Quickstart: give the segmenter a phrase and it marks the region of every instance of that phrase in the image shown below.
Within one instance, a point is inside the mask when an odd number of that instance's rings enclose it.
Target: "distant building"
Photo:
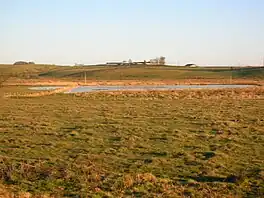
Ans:
[[[125,63],[123,62],[107,62],[106,65],[112,66],[125,65]]]
[[[149,61],[143,60],[145,61],[132,61],[130,58],[128,61],[116,62],[107,62],[106,65],[113,66],[123,66],[140,65],[165,65],[166,63],[165,59],[166,59],[165,57],[161,56],[162,57],[158,57],[154,59],[150,59]]]
[[[186,64],[185,67],[199,67],[195,64]]]
[[[146,63],[146,61],[139,62],[135,62],[130,59],[129,59],[128,63],[127,61],[117,62],[107,62],[106,65],[113,66],[124,66],[139,65],[145,65]]]
[[[75,63],[74,67],[75,66],[84,66],[84,64],[81,64]]]

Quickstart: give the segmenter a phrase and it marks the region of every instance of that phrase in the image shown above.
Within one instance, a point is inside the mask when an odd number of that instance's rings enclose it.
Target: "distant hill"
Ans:
[[[0,65],[0,73],[2,74],[9,75],[13,77],[25,79],[35,78],[53,78],[73,80],[78,80],[84,78],[84,73],[86,73],[86,78],[89,80],[159,80],[166,80],[189,79],[227,79],[231,77],[233,78],[254,79],[264,79],[264,68],[255,68],[251,67],[243,68],[218,67],[200,67],[192,68],[188,67],[160,66],[135,66],[131,67],[113,66],[72,66],[74,67],[66,66],[45,65],[31,64],[24,65],[19,65],[19,67],[16,65]]]

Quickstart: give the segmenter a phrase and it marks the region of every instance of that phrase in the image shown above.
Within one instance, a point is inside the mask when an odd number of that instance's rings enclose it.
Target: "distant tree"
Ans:
[[[159,63],[159,58],[154,58],[156,59],[151,59],[150,62],[152,65],[158,65]]]
[[[35,64],[34,62],[30,61],[31,62],[22,61],[18,61],[13,64],[14,65],[22,65]]]
[[[159,58],[159,65],[165,65],[166,61],[165,60],[166,58],[162,56]]]
[[[18,61],[13,64],[15,65],[26,65],[30,63],[23,61],[22,61]]]

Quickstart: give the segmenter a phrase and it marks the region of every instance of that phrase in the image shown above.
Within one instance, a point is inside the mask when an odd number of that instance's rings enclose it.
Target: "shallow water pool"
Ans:
[[[81,93],[85,92],[104,91],[130,91],[159,90],[169,90],[190,89],[212,89],[233,88],[243,88],[252,87],[256,85],[248,85],[224,84],[211,84],[209,85],[143,85],[137,85],[133,86],[129,85],[117,86],[82,86],[76,87],[64,93]],[[61,88],[64,88],[61,86],[41,86],[39,87],[31,87],[28,89],[33,90],[37,90],[41,91],[46,90],[53,90]]]
[[[67,92],[68,93],[80,93],[85,92],[104,91],[133,91],[152,90],[169,90],[188,89],[211,89],[230,88],[242,88],[251,87],[255,85],[222,85],[212,84],[210,85],[159,85],[135,86],[81,86],[74,88]]]

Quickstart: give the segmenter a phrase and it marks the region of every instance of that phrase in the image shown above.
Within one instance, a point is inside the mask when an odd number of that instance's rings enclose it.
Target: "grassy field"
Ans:
[[[26,65],[22,66],[0,65],[0,71],[2,75],[9,76],[11,77],[11,82],[19,79],[30,80],[55,80],[74,81],[79,82],[84,80],[84,73],[86,73],[87,80],[107,80],[111,81],[116,80],[122,81],[123,80],[139,80],[144,81],[179,80],[193,79],[194,80],[209,80],[230,79],[259,80],[264,80],[264,68],[237,68],[233,70],[229,67],[222,67],[208,68],[204,67],[194,68],[182,67],[162,66],[143,66],[123,67],[97,66],[75,67],[58,66],[48,65]]]
[[[5,98],[3,93],[16,92],[28,92],[27,88],[23,86],[17,87],[8,86],[0,88],[0,184],[0,197],[12,197],[11,193],[20,194],[23,198],[31,195],[47,197],[221,197],[261,197],[264,192],[264,88],[228,90],[210,90],[159,92],[124,92],[81,94],[72,95],[60,94],[41,97],[25,97]]]
[[[22,66],[0,65],[0,197],[17,197],[21,198],[36,197],[183,197],[259,197],[264,193],[264,88],[260,87],[243,89],[149,92],[118,92],[79,94],[53,94],[28,90],[26,84],[64,84],[75,86],[83,81],[85,72],[88,84],[197,84],[224,83],[263,84],[263,68],[238,68],[232,71],[229,67],[217,68],[155,67],[101,67],[97,66],[81,67],[72,67],[48,65],[28,65]],[[14,83],[21,86],[7,86]]]

